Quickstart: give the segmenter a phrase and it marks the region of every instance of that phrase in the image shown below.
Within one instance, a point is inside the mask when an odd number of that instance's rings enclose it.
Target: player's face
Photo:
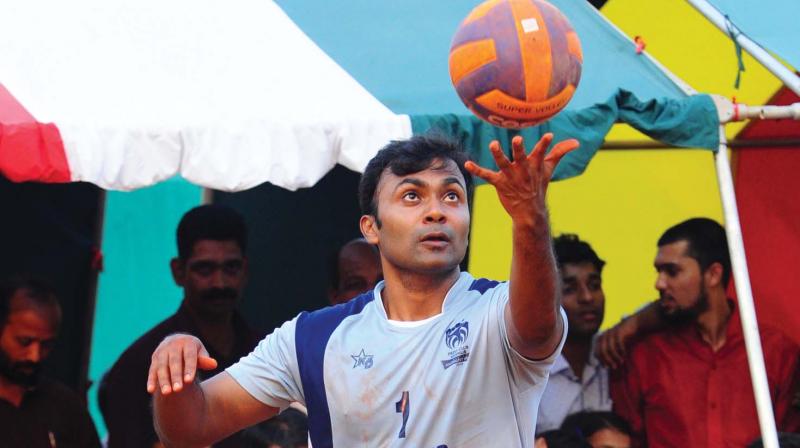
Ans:
[[[686,241],[679,241],[659,247],[654,264],[658,274],[655,286],[660,295],[659,302],[662,312],[665,317],[677,320],[684,318],[692,318],[706,309],[708,305],[707,297],[703,282],[703,274],[698,261],[686,254],[690,244]]]
[[[568,318],[570,336],[592,336],[597,332],[603,320],[604,314],[604,295],[601,276],[594,264],[590,262],[582,263],[568,263],[561,266],[562,292],[562,303]]]
[[[199,240],[194,246],[190,255],[186,260],[174,259],[172,265],[173,275],[177,284],[184,288],[184,295],[188,305],[196,312],[209,317],[219,316],[233,311],[244,287],[247,271],[247,262],[243,255],[239,246],[235,241]]]
[[[448,160],[435,160],[426,170],[399,177],[388,169],[382,174],[377,187],[376,198],[379,224],[362,217],[362,229],[368,241],[379,246],[385,272],[390,268],[416,273],[440,274],[452,272],[464,258],[468,242],[470,219],[465,181],[455,162]],[[366,225],[370,228],[365,230],[365,219],[372,223]]]
[[[0,376],[13,383],[24,386],[34,386],[38,379],[42,363],[50,353],[57,334],[58,311],[55,307],[31,305],[19,309],[10,313],[0,333]],[[20,297],[12,297],[11,301],[18,300],[28,300]]]
[[[360,294],[373,288],[382,277],[382,272],[379,258],[374,249],[369,247],[368,243],[362,242],[344,247],[338,257],[338,268],[339,276],[337,289],[330,294],[330,304],[344,303]]]

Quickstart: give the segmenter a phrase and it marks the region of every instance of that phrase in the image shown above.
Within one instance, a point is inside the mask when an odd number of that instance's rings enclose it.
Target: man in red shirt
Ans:
[[[627,359],[612,375],[611,392],[615,411],[632,424],[637,444],[652,447],[742,447],[757,438],[760,434],[740,319],[736,303],[727,297],[726,290],[731,271],[725,231],[717,222],[705,218],[693,218],[668,229],[658,241],[658,250],[654,264],[658,274],[655,286],[661,298],[631,318],[625,325],[642,335],[655,324],[663,329],[641,337],[628,351]],[[767,374],[778,430],[793,431],[797,429],[797,420],[791,405],[799,353],[798,347],[778,331],[761,325],[760,330]]]

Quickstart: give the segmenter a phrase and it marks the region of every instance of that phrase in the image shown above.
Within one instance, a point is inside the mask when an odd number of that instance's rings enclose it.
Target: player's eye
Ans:
[[[457,202],[459,199],[459,195],[455,191],[451,191],[447,193],[446,193],[444,197],[445,202],[446,201],[453,202]]]
[[[419,200],[419,195],[414,191],[406,191],[402,196],[403,199],[409,201],[415,201]]]

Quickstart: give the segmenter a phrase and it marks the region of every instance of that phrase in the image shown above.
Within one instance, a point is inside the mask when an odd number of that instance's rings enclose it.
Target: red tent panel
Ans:
[[[800,175],[800,147],[781,147],[777,148],[746,148],[738,151],[735,172],[735,185],[743,235],[757,313],[759,321],[775,325],[800,344],[800,280]],[[766,121],[752,121],[739,135],[739,139],[776,140],[800,139],[800,124],[793,120]],[[787,89],[781,89],[769,103],[775,105],[782,105],[800,102],[800,98]]]

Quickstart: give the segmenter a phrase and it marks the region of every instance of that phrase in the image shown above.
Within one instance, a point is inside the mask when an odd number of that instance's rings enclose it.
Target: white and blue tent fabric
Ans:
[[[511,133],[487,125],[468,115],[449,83],[447,61],[450,39],[458,24],[478,2],[464,0],[442,3],[413,0],[390,2],[299,0],[295,1],[243,0],[230,5],[208,0],[74,1],[32,0],[7,6],[0,20],[0,172],[14,181],[88,181],[108,190],[129,190],[151,185],[178,175],[194,184],[223,191],[240,191],[267,182],[292,190],[312,185],[338,163],[358,172],[384,143],[435,127],[456,128],[480,163],[488,138],[506,139]],[[569,17],[583,42],[585,59],[582,81],[568,110],[544,126],[524,131],[522,135],[537,134],[550,127],[578,137],[584,146],[580,154],[571,155],[573,171],[558,174],[561,178],[580,173],[615,120],[633,121],[646,133],[680,146],[716,148],[715,112],[707,96],[686,99],[682,89],[650,59],[633,51],[633,44],[609,24],[586,1],[553,1]],[[692,131],[675,134],[660,128],[656,121],[666,117]]]
[[[732,25],[731,30],[735,32],[741,32],[764,48],[795,68],[800,67],[800,47],[797,40],[797,20],[800,15],[800,2],[793,0],[766,0],[762,1],[736,0],[708,0],[714,7],[729,20]]]

